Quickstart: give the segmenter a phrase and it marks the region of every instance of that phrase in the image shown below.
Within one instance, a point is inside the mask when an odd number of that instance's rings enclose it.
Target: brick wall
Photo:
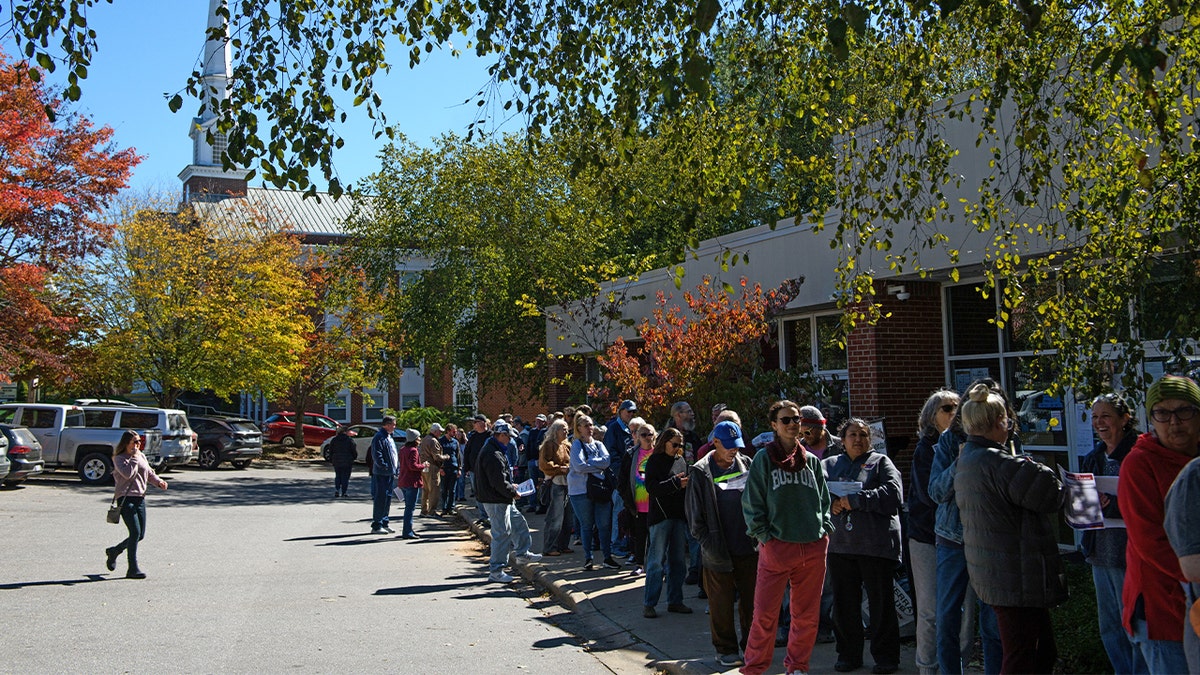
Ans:
[[[911,465],[911,454],[916,442],[916,421],[922,406],[930,393],[944,385],[945,352],[943,346],[941,285],[931,282],[903,282],[911,297],[904,302],[886,294],[886,283],[877,284],[877,292],[884,311],[892,314],[874,326],[859,327],[848,338],[849,397],[852,414],[870,420],[883,418],[887,435],[889,454],[906,475]]]

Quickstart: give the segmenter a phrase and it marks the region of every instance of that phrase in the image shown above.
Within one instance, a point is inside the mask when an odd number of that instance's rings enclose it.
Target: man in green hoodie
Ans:
[[[742,504],[749,535],[758,542],[759,557],[754,603],[754,617],[745,653],[744,675],[758,675],[768,668],[772,660],[780,604],[787,584],[791,584],[790,608],[791,620],[784,666],[788,673],[807,672],[817,635],[820,599],[825,573],[828,535],[832,530],[830,510],[831,500],[819,459],[805,449],[799,440],[800,406],[784,399],[771,406],[768,417],[776,438],[756,455],[750,468]]]

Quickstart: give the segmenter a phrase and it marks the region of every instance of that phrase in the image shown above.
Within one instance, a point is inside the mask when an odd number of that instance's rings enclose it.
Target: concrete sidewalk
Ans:
[[[667,613],[665,595],[658,605],[659,618],[649,619],[642,617],[644,577],[632,575],[633,566],[623,565],[620,570],[600,567],[600,553],[595,554],[596,570],[583,571],[583,555],[579,546],[572,546],[574,553],[556,557],[544,557],[537,563],[517,564],[514,569],[584,620],[588,628],[589,649],[606,651],[622,650],[648,668],[676,673],[705,673],[736,672],[736,668],[727,670],[718,665],[710,636],[706,601],[698,598],[698,586],[684,586],[685,603],[694,610],[693,614]],[[810,663],[810,673],[833,673],[837,655],[833,644],[817,644]],[[481,514],[469,499],[458,506],[459,516],[479,538],[490,544],[490,532],[474,524]],[[533,552],[541,553],[543,516],[523,512],[533,534]],[[902,643],[900,673],[916,673],[912,640]],[[767,673],[783,673],[784,648],[776,648],[774,661]],[[857,673],[870,673],[872,665],[868,642],[863,657],[865,664]]]

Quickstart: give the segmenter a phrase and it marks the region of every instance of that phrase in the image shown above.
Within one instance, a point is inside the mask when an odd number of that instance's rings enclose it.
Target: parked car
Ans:
[[[0,480],[6,478],[11,468],[11,463],[7,456],[8,443],[7,439],[0,435]]]
[[[18,484],[30,476],[40,474],[44,469],[45,463],[42,456],[42,445],[29,429],[0,423],[0,436],[7,444],[7,455],[11,464],[8,474],[4,479],[4,484],[10,486]]]
[[[263,439],[265,443],[281,443],[286,447],[293,447],[295,443],[295,425],[298,415],[294,412],[279,412],[268,417],[262,425]],[[313,413],[303,413],[302,418],[303,439],[305,445],[320,446],[322,442],[336,434],[338,422],[324,415]]]
[[[118,399],[96,398],[80,398],[73,401],[73,405],[82,406],[97,406],[95,405],[114,407],[112,406],[129,407],[138,407],[136,404]]]
[[[22,403],[0,404],[0,423],[26,427],[41,442],[44,466],[51,469],[68,468],[78,471],[82,481],[87,484],[111,483],[112,479],[112,456],[125,428],[88,428],[85,424],[85,410],[91,409],[70,405]],[[157,427],[129,427],[143,437],[143,451],[151,463],[158,463],[161,459],[163,435]]]
[[[90,427],[125,428],[154,428],[159,430],[162,435],[162,450],[157,462],[151,461],[152,468],[160,472],[165,471],[172,467],[186,464],[196,455],[193,434],[184,411],[175,409],[90,405],[83,407],[85,426]]]
[[[207,415],[193,415],[188,417],[191,428],[198,436],[198,463],[203,468],[212,470],[227,461],[240,470],[249,466],[253,459],[262,456],[262,433],[252,420],[233,416]]]
[[[379,427],[362,424],[349,426],[348,434],[353,438],[357,453],[356,461],[362,463],[369,463],[368,456],[373,437],[378,431]],[[326,462],[330,461],[329,454],[329,444],[332,439],[332,436],[321,444],[321,455]],[[398,447],[404,444],[405,440],[404,431],[397,429],[392,433]]]

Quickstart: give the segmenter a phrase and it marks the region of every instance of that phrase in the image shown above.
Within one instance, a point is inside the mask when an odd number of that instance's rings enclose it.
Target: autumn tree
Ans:
[[[10,60],[0,51],[0,304],[5,318],[0,329],[0,372],[20,379],[38,376],[48,379],[61,379],[70,371],[67,356],[72,331],[77,327],[76,315],[68,307],[69,302],[46,283],[50,276],[61,268],[101,251],[110,238],[111,226],[101,219],[101,213],[127,182],[133,168],[141,159],[132,149],[117,149],[111,142],[112,128],[96,128],[88,117],[65,114],[64,103],[36,80],[36,70]],[[54,123],[47,118],[47,110],[59,116]]]
[[[401,352],[397,332],[389,329],[385,311],[394,288],[380,293],[373,292],[363,270],[352,266],[345,257],[327,252],[313,251],[305,258],[303,273],[314,302],[307,312],[312,324],[299,333],[303,343],[298,355],[298,368],[281,392],[278,403],[301,413],[331,400],[339,391],[373,388],[383,379],[398,375],[392,368]],[[293,438],[297,446],[303,446],[303,426],[297,424]]]
[[[604,372],[605,385],[593,387],[589,395],[616,402],[623,398],[634,398],[650,419],[666,418],[671,404],[678,400],[724,402],[744,416],[766,411],[767,399],[784,395],[797,396],[820,385],[800,372],[793,373],[790,392],[781,391],[779,382],[768,382],[773,376],[764,373],[761,348],[771,329],[769,319],[780,312],[795,296],[804,279],[786,281],[777,288],[766,291],[742,278],[737,288],[717,284],[707,276],[694,290],[683,292],[683,304],[675,303],[672,297],[660,292],[651,317],[644,318],[637,327],[638,342],[632,346],[620,337],[597,359]]]
[[[249,227],[238,237],[226,231],[218,238],[209,225],[186,210],[180,213],[148,208],[131,209],[119,223],[112,245],[98,259],[63,277],[64,291],[79,299],[98,324],[94,342],[88,345],[103,375],[119,381],[132,379],[146,383],[162,407],[173,407],[181,391],[211,389],[221,398],[243,391],[261,391],[270,396],[282,392],[295,377],[312,323],[304,311],[312,297],[299,265],[300,247],[294,238],[279,234],[256,235]]]

